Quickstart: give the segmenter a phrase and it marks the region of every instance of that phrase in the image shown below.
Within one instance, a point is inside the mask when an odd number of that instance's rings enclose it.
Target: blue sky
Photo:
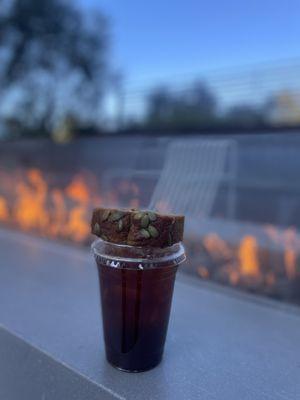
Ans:
[[[192,76],[211,69],[221,69],[235,66],[259,63],[271,60],[300,57],[300,4],[299,0],[255,0],[247,1],[235,0],[219,1],[175,0],[171,1],[153,0],[149,1],[137,0],[78,0],[85,8],[98,7],[102,9],[110,16],[112,24],[112,54],[114,66],[124,71],[129,85],[144,86],[161,79],[184,74]]]
[[[184,87],[197,78],[209,78],[209,86],[217,95],[223,107],[240,102],[264,102],[269,93],[285,89],[294,89],[295,73],[283,72],[283,81],[278,79],[278,75],[272,76],[268,70],[257,77],[251,69],[253,65],[275,66],[279,60],[297,59],[300,66],[300,0],[253,0],[249,1],[233,0],[222,1],[218,0],[201,1],[193,0],[175,0],[171,1],[155,0],[77,0],[84,9],[100,8],[110,17],[112,42],[111,59],[113,67],[124,73],[125,104],[125,114],[139,118],[144,112],[147,98],[145,94],[150,89],[161,84],[167,84],[174,89]],[[115,94],[107,94],[105,105],[108,114],[114,116],[117,111],[117,104]],[[215,71],[226,77],[246,70],[246,76],[234,80],[234,84],[224,80],[219,86]]]

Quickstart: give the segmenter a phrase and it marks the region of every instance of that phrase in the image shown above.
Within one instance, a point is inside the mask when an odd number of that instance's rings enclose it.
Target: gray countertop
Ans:
[[[160,366],[151,371],[137,374],[129,374],[116,370],[105,361],[102,337],[97,275],[92,257],[88,252],[0,229],[0,398],[5,400],[92,399],[149,399],[153,400],[184,399],[244,399],[296,400],[300,398],[300,313],[294,307],[281,307],[276,302],[259,300],[250,296],[231,295],[225,291],[194,284],[189,279],[178,275],[164,359]]]

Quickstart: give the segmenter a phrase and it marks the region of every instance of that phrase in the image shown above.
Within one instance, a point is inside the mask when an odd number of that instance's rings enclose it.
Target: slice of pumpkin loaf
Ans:
[[[168,247],[183,240],[184,220],[184,216],[176,215],[170,215],[162,214],[151,211],[146,211],[102,208],[96,208],[93,212],[91,227],[92,233],[107,241],[115,243],[124,244],[135,246],[156,247]]]

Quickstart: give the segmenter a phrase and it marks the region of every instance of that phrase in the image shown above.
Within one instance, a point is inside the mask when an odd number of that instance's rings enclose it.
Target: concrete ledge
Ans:
[[[76,399],[80,400],[84,399],[97,400],[101,397],[101,399],[110,399],[121,398],[107,388],[101,386],[55,359],[22,339],[0,327],[0,329],[0,394],[0,398],[5,400],[28,399]]]
[[[300,350],[299,345],[300,315],[295,307],[277,307],[277,302],[252,301],[250,296],[230,296],[228,291],[211,290],[200,285],[191,284],[188,278],[178,277],[164,360],[158,368],[142,374],[129,374],[118,371],[109,366],[104,358],[100,320],[98,286],[95,266],[90,255],[86,252],[50,242],[7,231],[0,230],[0,251],[1,257],[0,280],[0,381],[0,398],[6,400],[23,398],[36,399],[83,399],[87,400],[99,398],[168,400],[181,399],[245,400],[249,399],[294,400],[300,397]]]

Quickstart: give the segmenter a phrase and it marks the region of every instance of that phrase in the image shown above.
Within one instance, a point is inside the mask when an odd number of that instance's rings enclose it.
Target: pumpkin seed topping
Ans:
[[[148,226],[150,221],[148,215],[146,214],[145,213],[141,219],[141,224],[142,228],[147,228]]]
[[[143,214],[144,213],[139,212],[137,213],[135,213],[133,218],[136,220],[138,220],[142,218]]]
[[[152,212],[148,212],[148,216],[150,220],[151,222],[152,220],[152,222],[156,220],[157,218],[156,214]]]
[[[118,222],[117,229],[118,232],[121,232],[123,228],[123,222],[121,218]]]
[[[149,225],[148,230],[149,233],[152,238],[157,238],[159,236],[159,232],[153,225]]]
[[[109,218],[111,220],[109,221],[115,222],[119,220],[123,217],[123,213],[119,211],[114,211],[116,212],[112,212]]]
[[[94,229],[93,230],[96,235],[99,235],[101,231],[101,229],[99,223],[95,223],[94,225]]]
[[[141,236],[145,238],[145,239],[149,239],[150,238],[150,234],[148,230],[144,229],[142,229],[138,232],[140,232]]]
[[[110,215],[110,210],[104,210],[104,211],[102,215],[102,222],[106,221]]]

